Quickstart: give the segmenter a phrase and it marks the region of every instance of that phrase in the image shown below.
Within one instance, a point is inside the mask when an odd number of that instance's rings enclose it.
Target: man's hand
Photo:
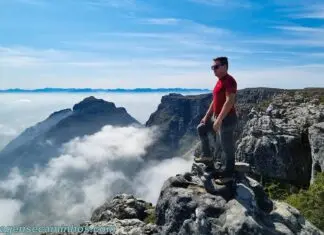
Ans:
[[[215,132],[219,132],[218,131],[220,128],[222,124],[222,121],[218,119],[217,118],[213,125],[213,128]]]
[[[209,118],[207,114],[201,119],[200,123],[205,123],[206,124]]]
[[[207,116],[204,116],[201,121],[200,123],[204,123],[205,124],[207,122],[208,118]]]

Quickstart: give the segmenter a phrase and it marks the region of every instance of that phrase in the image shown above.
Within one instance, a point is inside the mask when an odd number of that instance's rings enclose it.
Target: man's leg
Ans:
[[[212,160],[209,141],[208,136],[208,132],[212,130],[212,127],[213,125],[211,120],[209,120],[205,123],[200,123],[197,127],[197,131],[201,142],[202,148],[202,155],[196,158],[196,161],[211,160]]]
[[[232,177],[234,172],[235,164],[235,148],[234,137],[234,133],[237,123],[237,118],[232,116],[229,116],[227,121],[223,123],[223,124],[220,130],[220,142],[225,155],[225,168],[223,176],[224,176],[224,181],[229,180],[231,180]],[[218,182],[221,183],[223,182]]]

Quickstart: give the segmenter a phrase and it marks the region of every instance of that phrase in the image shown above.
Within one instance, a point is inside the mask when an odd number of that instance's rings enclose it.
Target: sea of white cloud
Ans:
[[[7,178],[0,181],[0,207],[9,213],[0,213],[0,225],[15,225],[19,224],[34,225],[77,224],[89,219],[93,210],[109,198],[119,193],[131,193],[155,204],[158,198],[161,187],[167,178],[190,170],[192,162],[192,157],[182,157],[156,162],[145,162],[142,158],[146,151],[147,147],[157,142],[158,129],[132,126],[121,128],[106,126],[93,135],[74,139],[62,147],[62,154],[50,160],[44,168],[35,168],[30,174],[25,174],[18,169],[12,169],[11,173]],[[79,102],[90,94],[5,94],[0,101],[4,107],[0,120],[0,129],[5,130],[1,134],[2,145],[14,138],[25,128],[43,120],[53,112],[65,108],[71,108],[75,103]],[[93,94],[97,98],[101,98],[115,103],[117,107],[125,107],[130,114],[142,123],[147,121],[151,113],[155,111],[163,94],[158,92],[151,94]]]

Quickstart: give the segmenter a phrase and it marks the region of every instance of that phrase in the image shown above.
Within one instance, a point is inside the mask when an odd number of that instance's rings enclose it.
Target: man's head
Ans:
[[[211,67],[214,72],[215,76],[218,76],[216,77],[221,78],[227,74],[228,68],[228,58],[226,57],[218,57],[213,59],[213,65]]]

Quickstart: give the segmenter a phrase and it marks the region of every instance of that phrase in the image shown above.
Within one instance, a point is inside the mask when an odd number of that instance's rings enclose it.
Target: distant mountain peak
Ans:
[[[93,96],[89,96],[73,106],[73,111],[86,111],[91,109],[92,110],[96,109],[97,111],[101,110],[112,110],[116,109],[116,107],[114,103],[106,101],[102,99],[98,99]]]

